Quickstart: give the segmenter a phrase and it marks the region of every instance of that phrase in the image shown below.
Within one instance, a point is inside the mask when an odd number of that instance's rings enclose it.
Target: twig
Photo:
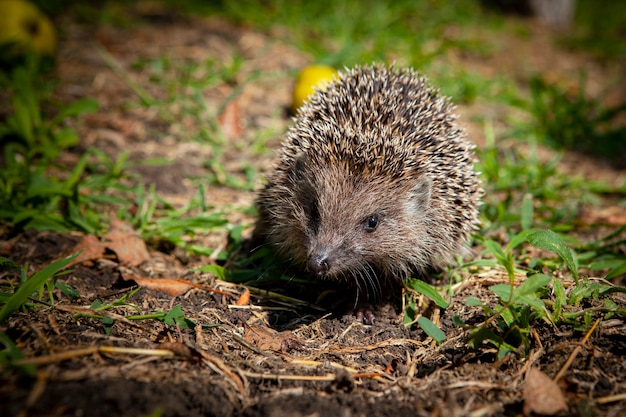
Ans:
[[[364,351],[368,351],[391,346],[401,346],[410,345],[418,347],[422,347],[426,344],[421,341],[410,339],[398,338],[396,339],[390,339],[377,343],[364,346],[338,346],[334,344],[328,347],[319,350],[320,353],[344,354],[359,353]]]
[[[553,379],[556,382],[563,376],[577,355],[591,335],[599,323],[601,319],[597,319],[585,335],[582,340],[575,348],[570,355],[562,367]]]
[[[594,400],[599,404],[603,404],[620,401],[626,400],[626,393],[623,393],[619,394],[608,396],[597,398]]]
[[[249,378],[264,379],[274,380],[278,381],[282,380],[299,381],[333,381],[337,378],[335,374],[328,374],[321,376],[299,375],[292,375],[270,374],[261,373],[246,371],[242,370],[241,373]]]
[[[121,354],[129,354],[172,357],[175,355],[173,351],[162,349],[153,349],[133,348],[106,346],[101,346],[99,347],[94,347],[72,350],[49,355],[31,358],[27,358],[16,360],[10,363],[16,366],[29,364],[36,365],[44,365],[64,361],[76,357],[88,355],[96,353]]]

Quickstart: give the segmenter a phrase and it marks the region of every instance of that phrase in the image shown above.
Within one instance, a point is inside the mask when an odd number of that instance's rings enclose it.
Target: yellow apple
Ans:
[[[331,67],[318,65],[313,65],[303,69],[298,75],[293,91],[291,110],[294,114],[300,106],[302,106],[309,96],[314,93],[316,89],[323,90],[325,86],[335,78],[337,77],[337,70]]]
[[[57,42],[55,30],[53,25],[49,18],[45,15],[33,4],[24,0],[0,0],[0,46],[14,54],[22,54],[32,52],[47,56],[51,56],[55,55]]]

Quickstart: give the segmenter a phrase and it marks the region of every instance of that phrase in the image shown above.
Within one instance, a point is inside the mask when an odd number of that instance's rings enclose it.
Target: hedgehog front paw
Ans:
[[[359,307],[355,308],[353,314],[356,319],[364,324],[369,325],[373,325],[376,318],[372,311],[371,307],[369,305],[359,306]]]

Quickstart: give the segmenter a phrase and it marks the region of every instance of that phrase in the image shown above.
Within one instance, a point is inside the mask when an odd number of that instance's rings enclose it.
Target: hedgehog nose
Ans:
[[[313,254],[309,257],[307,266],[310,272],[311,272],[318,276],[322,276],[326,274],[329,270],[330,266],[329,264],[329,260],[327,255],[322,253],[316,253],[318,254]]]

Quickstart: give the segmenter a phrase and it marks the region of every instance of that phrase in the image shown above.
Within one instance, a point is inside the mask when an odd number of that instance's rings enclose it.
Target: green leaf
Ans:
[[[466,299],[465,304],[468,306],[482,306],[483,304],[481,300],[475,297],[474,297],[471,296]]]
[[[522,243],[526,241],[529,234],[530,234],[536,231],[534,230],[522,230],[511,238],[506,248],[507,251],[510,251],[517,247]]]
[[[101,320],[104,326],[104,331],[106,335],[110,335],[111,330],[113,325],[115,321],[113,318],[107,317],[102,317]]]
[[[532,307],[536,312],[542,312],[546,304],[537,296],[533,295],[531,296],[520,296],[516,298],[515,303],[519,305],[528,306]]]
[[[423,316],[420,316],[417,321],[419,326],[423,329],[425,333],[439,343],[444,341],[446,337],[445,333],[429,319]]]
[[[502,264],[501,260],[506,260],[506,254],[499,243],[491,239],[486,239],[484,243],[489,252],[493,254],[499,262],[500,263]]]
[[[71,176],[65,181],[65,185],[66,189],[73,189],[78,182],[86,168],[89,156],[89,153],[84,153],[79,160],[72,172]]]
[[[231,277],[230,273],[227,269],[222,266],[213,264],[197,268],[194,270],[201,272],[207,272],[212,274],[216,276],[219,280],[229,281]]]
[[[506,302],[510,301],[511,299],[511,288],[512,288],[510,284],[497,284],[490,287],[488,288],[492,291],[497,295],[498,295],[500,299],[505,301]]]
[[[67,220],[80,229],[88,233],[92,234],[96,233],[96,227],[100,225],[98,225],[95,227],[88,222],[91,216],[87,216],[86,213],[81,213],[81,207],[76,203],[72,200],[67,200]]]
[[[184,313],[181,308],[180,304],[177,304],[167,313],[163,319],[163,322],[169,325],[177,325],[181,328],[186,329],[194,327],[194,322],[190,320],[185,318]]]
[[[626,262],[626,260],[619,258],[612,257],[608,259],[602,259],[593,261],[589,266],[590,270],[596,271],[606,269],[611,269],[618,268],[622,263]],[[580,254],[578,259],[581,259]]]
[[[443,298],[436,288],[428,284],[423,281],[416,279],[409,279],[406,285],[421,294],[422,294],[432,300],[439,307],[445,309],[451,304]]]
[[[79,139],[77,134],[75,130],[71,128],[67,127],[66,128],[58,129],[51,133],[54,139],[55,145],[60,149],[65,149],[70,147],[75,146],[79,143]]]
[[[0,256],[0,269],[3,270],[18,270],[21,268],[17,265],[11,260],[7,258]]]
[[[457,326],[460,327],[464,327],[465,325],[465,324],[461,318],[457,315],[454,315],[452,319],[453,323]]]
[[[80,252],[71,256],[55,261],[41,270],[32,275],[27,281],[22,284],[0,311],[0,323],[4,322],[9,317],[11,313],[19,308],[25,303],[32,293],[40,289],[44,283],[67,265],[78,256]]]
[[[513,289],[513,293],[511,294],[512,285],[508,284],[497,284],[490,287],[489,288],[500,297],[503,302],[508,302],[510,301],[517,304],[529,305],[537,309],[543,308],[544,304],[535,294],[539,289],[545,287],[552,279],[552,277],[542,274],[535,274],[528,278],[519,286]]]
[[[508,354],[512,352],[516,352],[518,350],[516,347],[504,342],[498,346],[498,351],[497,358],[498,360],[502,360]]]
[[[504,267],[510,280],[514,280],[514,262],[512,257],[511,252],[505,252],[501,245],[497,242],[487,238],[484,242],[487,249],[490,253],[492,253],[500,265]]]
[[[403,319],[403,324],[406,325],[413,322],[414,320],[415,315],[416,315],[415,303],[412,299],[412,301],[408,303],[405,309],[405,313]]]
[[[492,330],[487,327],[482,326],[473,330],[470,334],[470,338],[468,342],[469,346],[475,349],[479,348],[485,340],[491,341],[493,343],[497,345],[503,341],[502,337],[493,332]]]
[[[52,214],[46,215],[42,213],[37,213],[22,227],[23,229],[30,228],[41,231],[44,230],[62,232],[66,232],[71,230],[68,226],[59,215]],[[14,223],[18,223],[18,219],[14,219]]]
[[[226,225],[228,222],[221,213],[203,213],[196,216],[185,218],[176,218],[172,217],[162,218],[156,221],[157,228],[165,237],[169,234],[182,233],[189,230],[207,230],[212,228]]]
[[[12,340],[7,336],[4,332],[0,331],[0,344],[4,345],[4,349],[0,350],[0,366],[3,368],[7,368],[12,367],[11,362],[24,358],[22,353]],[[36,369],[34,365],[30,364],[22,365],[15,367],[22,372],[29,376],[34,377],[36,373]]]
[[[513,314],[510,307],[507,307],[501,311],[500,316],[504,321],[506,324],[506,326],[510,328],[515,322],[516,318]]]
[[[551,230],[539,230],[528,235],[528,242],[532,245],[542,249],[550,251],[555,253],[563,259],[573,275],[576,283],[578,283],[578,263],[574,252],[567,247],[560,236]]]
[[[212,256],[216,249],[210,248],[205,247],[207,246],[199,245],[189,245],[185,243],[185,242],[181,240],[180,244],[176,243],[181,247],[184,248],[186,251],[200,255],[207,256]],[[221,251],[220,254],[217,258],[217,260],[224,260]]]
[[[622,263],[616,266],[611,270],[608,272],[605,278],[608,279],[612,279],[616,277],[621,275],[626,274],[626,261],[623,261]]]
[[[547,275],[538,273],[526,278],[516,289],[515,291],[517,296],[522,296],[534,294],[538,291],[537,290],[546,286],[552,281],[552,277]]]
[[[525,194],[522,203],[521,215],[521,219],[520,223],[523,230],[529,230],[532,226],[534,215],[533,198],[532,194]]]
[[[99,311],[106,310],[115,306],[125,306],[130,307],[134,309],[140,313],[141,309],[134,305],[127,303],[127,300],[131,297],[142,288],[140,287],[136,287],[115,300],[106,304],[105,304],[95,299],[90,308],[94,311]]]
[[[93,99],[87,98],[83,98],[61,107],[59,113],[52,119],[51,124],[56,125],[60,123],[66,119],[66,118],[79,116],[79,115],[87,113],[93,113],[99,110],[99,103]]]
[[[9,120],[13,126],[12,127],[20,137],[24,139],[31,147],[34,143],[34,131],[35,117],[29,109],[28,100],[25,98],[18,95],[14,100],[14,107],[15,113]]]
[[[73,287],[72,286],[65,283],[59,282],[55,283],[55,287],[59,289],[65,296],[73,300],[79,298],[80,296],[79,292]]]
[[[229,236],[232,241],[236,244],[240,244],[243,240],[243,231],[249,226],[247,225],[242,224],[240,225],[236,225],[231,228],[229,232]]]

